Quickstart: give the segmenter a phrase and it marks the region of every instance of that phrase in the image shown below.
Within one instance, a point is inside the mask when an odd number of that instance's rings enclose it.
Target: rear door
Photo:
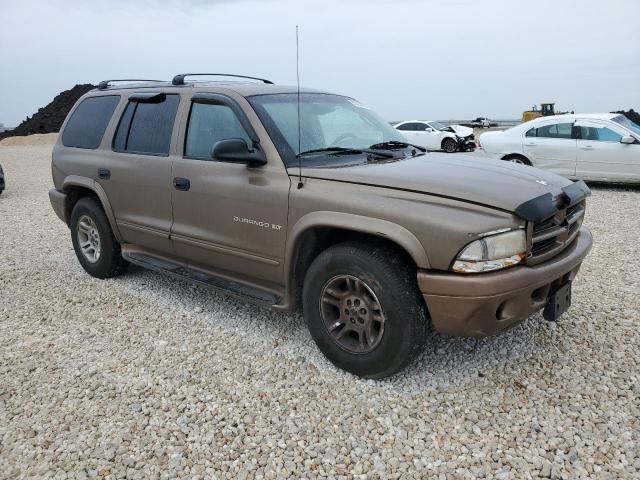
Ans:
[[[105,191],[113,210],[118,227],[125,241],[134,244],[162,252],[171,252],[172,248],[169,236],[172,216],[171,205],[171,147],[176,114],[180,100],[180,95],[149,91],[131,94],[124,108],[115,133],[110,151],[106,151],[99,166],[102,172],[97,181]]]
[[[191,100],[191,104],[186,112],[186,128],[181,131],[180,154],[174,159],[172,176],[175,187],[172,191],[173,214],[172,237],[176,254],[185,259],[194,267],[212,271],[240,282],[252,283],[259,279],[263,288],[282,283],[282,272],[287,226],[290,179],[280,158],[267,155],[269,163],[259,167],[216,161],[211,158],[212,148],[217,141],[232,138],[242,138],[249,146],[268,143],[268,137],[260,139],[237,101],[225,95],[210,93],[196,93]]]
[[[577,120],[576,125],[578,130],[577,151],[577,176],[582,179],[591,180],[614,181],[640,181],[640,142],[633,144],[625,144],[621,143],[622,136],[629,135],[623,128],[609,122],[586,120]]]
[[[576,172],[576,137],[574,131],[574,121],[560,120],[550,120],[539,124],[525,132],[523,139],[523,152],[531,161],[534,166],[568,177],[574,177]]]

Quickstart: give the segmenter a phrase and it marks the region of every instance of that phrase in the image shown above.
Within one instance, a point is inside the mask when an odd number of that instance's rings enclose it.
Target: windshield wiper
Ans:
[[[388,141],[375,144],[370,146],[369,148],[374,149],[382,149],[391,150],[399,148],[403,148],[412,147],[417,149],[422,152],[426,152],[426,148],[413,144],[405,142],[392,140],[393,141]]]
[[[299,157],[304,156],[308,154],[320,153],[324,153],[336,155],[344,153],[345,154],[354,154],[367,153],[376,155],[387,158],[394,158],[393,154],[369,148],[360,149],[356,148],[336,147],[326,147],[328,148],[323,148],[308,150],[300,153],[296,156]]]

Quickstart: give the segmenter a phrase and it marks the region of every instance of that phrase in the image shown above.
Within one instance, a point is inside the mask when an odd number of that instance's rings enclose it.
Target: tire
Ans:
[[[525,157],[521,155],[515,154],[511,154],[513,155],[508,155],[503,158],[504,161],[506,161],[523,165],[526,165],[531,166],[531,164],[529,160]]]
[[[83,197],[75,205],[71,214],[70,225],[73,246],[77,257],[84,270],[92,276],[101,279],[113,277],[122,272],[128,264],[122,257],[120,245],[115,238],[107,218],[99,201],[93,197]]]
[[[447,153],[452,153],[456,152],[458,148],[457,143],[453,138],[449,137],[448,137],[443,140],[441,145],[443,150]]]
[[[368,378],[383,378],[402,370],[418,356],[426,340],[429,324],[425,303],[418,289],[414,268],[392,248],[353,242],[346,242],[329,248],[320,254],[308,268],[303,287],[303,301],[304,317],[312,337],[323,354],[336,366],[358,376]],[[343,277],[345,286],[349,281],[357,286],[351,291],[337,288]],[[362,297],[362,303],[348,303],[354,295]],[[360,341],[368,326],[372,327],[365,341]],[[334,327],[343,322],[345,327],[337,327],[330,334],[330,326]],[[359,334],[350,329],[364,329]],[[368,317],[370,322],[361,324]]]

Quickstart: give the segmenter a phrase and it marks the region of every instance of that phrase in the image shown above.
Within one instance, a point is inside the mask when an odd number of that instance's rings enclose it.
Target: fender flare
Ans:
[[[100,184],[91,178],[74,175],[70,175],[65,178],[62,185],[62,189],[66,194],[74,186],[86,188],[94,192],[97,196],[102,205],[114,235],[118,242],[122,242],[122,236],[118,228],[114,214],[106,193]]]
[[[415,235],[407,229],[395,223],[385,220],[353,214],[329,211],[316,211],[308,214],[299,219],[290,230],[290,241],[287,242],[285,254],[285,271],[289,279],[293,258],[298,241],[302,234],[310,229],[321,227],[337,228],[370,234],[392,241],[405,250],[412,258],[418,267],[426,269],[430,268],[428,257],[424,248]]]

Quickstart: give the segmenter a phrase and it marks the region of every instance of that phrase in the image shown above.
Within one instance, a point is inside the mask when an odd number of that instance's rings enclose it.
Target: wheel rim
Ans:
[[[525,165],[525,162],[521,159],[517,158],[513,158],[509,160],[512,163],[520,164],[521,165]]]
[[[453,140],[449,139],[444,141],[444,148],[445,152],[451,153],[452,152],[455,150],[455,144]]]
[[[77,225],[77,236],[78,244],[83,255],[90,263],[95,263],[100,259],[101,251],[101,241],[99,232],[93,219],[86,215],[82,215],[79,219]]]
[[[342,348],[350,353],[363,354],[373,351],[379,344],[384,333],[385,317],[380,303],[372,289],[363,281],[351,275],[339,275],[326,282],[320,297],[320,309],[322,320],[333,340]]]

